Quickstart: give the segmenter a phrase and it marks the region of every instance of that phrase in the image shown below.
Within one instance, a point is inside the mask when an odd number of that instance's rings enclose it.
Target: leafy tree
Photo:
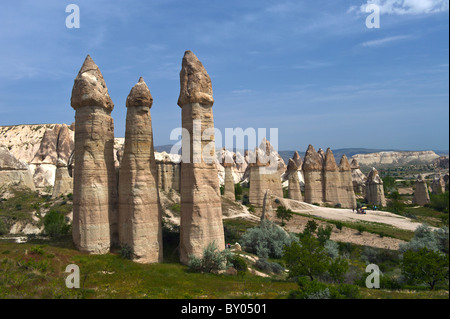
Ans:
[[[449,256],[436,251],[430,250],[424,247],[417,251],[409,250],[404,253],[402,265],[402,272],[405,277],[406,278],[411,281],[421,283],[425,283],[429,285],[431,290],[434,290],[436,283],[443,281],[448,280],[449,276]]]
[[[318,224],[313,220],[308,220],[308,221],[303,232],[303,234],[312,234],[317,230],[318,226]]]
[[[395,178],[391,176],[384,176],[386,177],[382,178],[383,182],[383,185],[385,194],[389,194],[391,192],[396,191],[396,185]]]
[[[44,216],[44,230],[46,234],[53,238],[58,238],[67,235],[70,229],[70,225],[68,225],[65,221],[65,216],[61,213],[57,211],[53,210],[52,210]]]
[[[317,237],[321,245],[325,245],[326,242],[330,239],[332,230],[332,226],[331,225],[327,225],[325,228],[321,226],[318,228],[317,233]]]
[[[338,257],[333,260],[330,265],[329,268],[328,272],[333,281],[337,283],[343,283],[345,279],[345,275],[349,269],[349,264],[348,260],[342,257]]]
[[[292,210],[288,209],[285,209],[287,208],[283,206],[279,206],[276,211],[276,214],[277,218],[281,219],[282,224],[284,227],[284,220],[288,221],[292,218],[293,214]]]
[[[310,235],[304,235],[300,240],[300,242],[294,242],[289,246],[285,246],[283,258],[289,271],[289,277],[308,276],[312,282],[315,277],[327,271],[331,260],[326,250],[319,242],[316,238]]]

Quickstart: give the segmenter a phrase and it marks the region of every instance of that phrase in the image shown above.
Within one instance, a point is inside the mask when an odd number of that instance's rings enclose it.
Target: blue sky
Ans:
[[[75,111],[69,106],[73,82],[87,54],[91,55],[103,74],[115,107],[113,114],[116,137],[124,137],[126,111],[125,102],[132,86],[143,76],[153,96],[152,118],[155,145],[172,144],[169,137],[172,129],[181,125],[181,111],[177,104],[181,61],[185,50],[192,50],[203,63],[212,79],[215,102],[213,108],[216,127],[223,132],[225,128],[279,128],[278,149],[305,151],[308,145],[333,149],[349,147],[390,148],[408,150],[449,149],[449,0],[319,0],[313,1],[221,0],[187,1],[175,0],[115,1],[111,0],[47,1],[17,0],[0,3],[0,125],[47,123],[72,123]],[[367,29],[365,6],[375,2],[381,9],[380,28]],[[67,4],[78,4],[80,11],[80,29],[68,29],[65,24]]]

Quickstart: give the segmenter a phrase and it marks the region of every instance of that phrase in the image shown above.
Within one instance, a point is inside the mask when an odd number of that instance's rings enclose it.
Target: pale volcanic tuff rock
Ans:
[[[412,202],[414,205],[418,205],[423,206],[429,203],[430,201],[430,197],[428,191],[428,187],[427,183],[421,174],[419,174],[417,179],[415,183],[415,187],[414,196]]]
[[[301,201],[303,200],[300,187],[299,172],[297,164],[298,160],[296,164],[295,158],[295,154],[293,159],[289,159],[289,160],[287,168],[288,180],[288,198],[291,199]],[[296,151],[297,155],[299,154]]]
[[[224,185],[224,198],[226,198],[232,201],[235,201],[235,186],[232,169],[234,161],[230,154],[226,154],[223,164],[225,170]]]
[[[142,76],[138,82],[131,90],[126,102],[127,110],[125,140],[119,175],[119,242],[122,247],[129,246],[132,250],[132,260],[141,263],[162,262],[162,214],[159,199],[157,168],[154,152],[152,125],[150,110],[153,102],[151,94]]]
[[[215,160],[201,156],[207,146],[210,150],[209,156],[215,157],[214,144],[214,127],[212,107],[214,100],[212,94],[212,87],[210,78],[202,64],[191,51],[186,51],[182,61],[182,68],[180,74],[180,93],[178,104],[182,110],[182,127],[189,132],[189,140],[182,138],[183,152],[190,150],[187,163],[184,156],[181,165],[181,195],[180,240],[180,259],[181,263],[187,263],[191,254],[200,257],[204,250],[212,241],[221,251],[225,246],[222,218],[221,198],[219,182]],[[201,121],[200,133],[203,137],[194,149],[194,121]],[[208,129],[209,139],[202,134]]]
[[[249,203],[258,207],[262,207],[265,193],[268,188],[274,196],[282,197],[283,193],[277,155],[272,151],[268,156],[262,148],[256,148],[254,152],[249,152],[249,181],[250,185],[249,194]]]
[[[73,173],[74,182],[73,187],[73,220],[72,229],[74,243],[79,250],[91,253],[100,254],[107,253],[110,249],[111,244],[118,243],[117,207],[117,180],[114,159],[114,124],[111,115],[114,105],[110,97],[103,77],[98,67],[88,55],[75,80],[72,92],[71,105],[75,111],[75,142],[74,159],[75,165]]]
[[[353,183],[351,169],[348,159],[345,154],[341,158],[339,166],[340,178],[340,189],[339,193],[341,206],[347,208],[356,208],[356,198],[353,187]]]
[[[18,160],[10,153],[8,149],[4,147],[0,147],[0,189],[6,189],[9,187],[14,187],[35,190],[35,188],[31,172],[25,163]]]
[[[55,183],[53,188],[52,197],[56,198],[57,197],[61,195],[66,195],[70,193],[73,193],[73,180],[69,173],[67,165],[63,160],[58,159],[56,167],[55,178]]]
[[[304,201],[311,204],[314,203],[319,203],[319,204],[323,202],[323,160],[321,155],[317,152],[315,150],[313,146],[309,145],[305,155],[302,168],[305,184]]]
[[[367,178],[366,185],[366,199],[369,205],[386,206],[386,201],[383,186],[383,182],[376,169],[372,168]]]
[[[342,195],[340,193],[341,189],[341,182],[339,169],[337,165],[333,154],[330,148],[328,148],[325,154],[323,165],[323,188],[324,192],[323,197],[324,202],[326,202],[332,205],[341,204],[340,200]]]
[[[371,166],[396,165],[404,165],[410,163],[431,163],[439,157],[435,152],[431,151],[401,151],[397,152],[393,151],[386,152],[382,152],[366,154],[358,154],[351,157],[357,159],[360,165]]]
[[[158,187],[163,190],[168,192],[172,189],[177,190],[175,191],[180,192],[180,180],[181,176],[180,163],[181,159],[180,155],[176,154],[169,154],[165,152],[159,153],[155,152],[155,156],[156,160],[158,175]]]
[[[441,194],[445,192],[445,182],[441,174],[436,174],[438,175],[435,175],[431,184],[432,193],[435,194]]]
[[[357,193],[364,195],[365,193],[366,182],[367,178],[364,173],[360,170],[360,166],[357,160],[358,159],[353,158],[351,163],[350,165],[354,192]]]
[[[271,221],[273,220],[275,216],[272,205],[272,197],[270,189],[268,189],[265,191],[262,209],[261,221],[265,219]]]

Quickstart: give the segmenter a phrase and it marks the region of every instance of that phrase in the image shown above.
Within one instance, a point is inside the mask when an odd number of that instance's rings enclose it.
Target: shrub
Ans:
[[[358,234],[361,235],[366,229],[364,225],[358,224],[360,225],[357,225]]]
[[[260,270],[266,272],[271,272],[277,274],[283,273],[284,269],[279,263],[273,262],[268,261],[264,258],[261,258],[256,261],[255,266]]]
[[[125,244],[120,248],[120,252],[119,252],[121,257],[126,259],[131,260],[133,257],[134,253],[133,248]]]
[[[447,190],[445,193],[441,194],[431,194],[430,197],[430,202],[427,206],[444,213],[449,213],[449,193]]]
[[[267,220],[263,220],[259,226],[249,229],[242,237],[241,241],[244,248],[250,252],[254,253],[260,257],[265,258],[271,257],[272,258],[281,258],[283,254],[283,250],[284,246],[289,245],[293,242],[299,240],[293,235],[291,235],[286,232],[280,227],[273,223]]]
[[[332,230],[332,226],[331,225],[327,225],[324,229],[322,226],[318,228],[317,233],[317,237],[321,245],[325,245],[326,242],[330,239]]]
[[[338,257],[339,257],[339,244],[333,241],[329,240],[327,240],[324,246],[329,256],[334,259]]]
[[[308,281],[306,278],[302,277],[297,280],[297,283],[300,289],[290,292],[288,298],[294,299],[358,299],[360,296],[359,288],[357,286],[348,284],[330,285],[321,282],[313,281]]]
[[[44,251],[42,246],[33,246],[30,250],[30,252],[31,254],[42,255],[44,254]]]
[[[238,255],[233,255],[230,259],[229,261],[238,272],[243,273],[247,272],[248,270],[247,264],[244,258],[243,258]]]
[[[288,221],[292,218],[293,214],[293,212],[289,209],[285,209],[287,208],[283,206],[279,206],[278,208],[277,206],[276,214],[277,218],[281,219],[282,225],[284,225],[284,220]]]
[[[202,258],[198,258],[194,255],[190,255],[189,258],[188,265],[190,269],[195,271],[202,272],[210,273],[215,272],[226,269],[231,258],[231,253],[227,250],[219,251],[215,242],[212,242],[204,249]]]
[[[349,268],[349,263],[347,259],[340,257],[338,257],[333,260],[330,265],[329,268],[328,272],[333,281],[337,283],[343,283],[345,279],[345,276]]]
[[[9,231],[8,230],[6,225],[1,218],[0,219],[0,236],[5,234]]]
[[[400,246],[399,250],[402,252],[409,250],[417,251],[422,248],[426,248],[430,250],[443,252],[448,254],[449,238],[449,232],[448,227],[444,227],[433,232],[430,227],[426,224],[421,224],[416,230],[413,238],[407,243]]]
[[[242,201],[242,205],[248,205],[249,203],[249,197],[246,193],[245,195],[244,193]]]
[[[58,238],[67,235],[70,229],[70,225],[66,224],[65,220],[65,216],[61,213],[57,211],[51,210],[44,218],[44,230],[46,234],[53,238]]]
[[[339,231],[342,231],[343,225],[343,223],[339,221],[335,221],[334,223],[336,227]]]

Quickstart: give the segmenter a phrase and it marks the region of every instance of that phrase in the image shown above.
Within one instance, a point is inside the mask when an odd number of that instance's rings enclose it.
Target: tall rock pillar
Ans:
[[[75,110],[75,139],[74,160],[76,164],[74,169],[73,200],[73,222],[72,227],[74,243],[79,250],[96,254],[108,253],[111,243],[117,242],[117,187],[113,153],[114,139],[114,123],[110,115],[114,107],[104,80],[98,67],[88,55],[75,80],[72,92],[71,105]]]
[[[367,178],[366,185],[366,200],[369,205],[386,206],[386,201],[384,193],[383,182],[376,169],[373,167]]]
[[[289,159],[287,170],[288,178],[288,198],[293,200],[302,201],[302,196],[300,187],[299,172],[297,165],[294,159]]]
[[[220,187],[216,165],[214,158],[215,154],[214,127],[212,107],[214,102],[211,82],[210,78],[202,64],[191,51],[186,51],[182,61],[182,68],[180,74],[180,93],[178,104],[182,110],[182,120],[183,134],[182,138],[181,189],[180,195],[181,199],[180,234],[180,261],[186,264],[189,260],[189,255],[192,254],[198,257],[202,256],[203,251],[210,243],[214,242],[220,251],[225,248],[224,232],[222,218]]]
[[[414,196],[412,202],[414,205],[418,205],[423,206],[429,203],[430,203],[430,198],[428,190],[428,186],[427,183],[421,174],[420,174],[417,179],[415,183],[415,187]]]
[[[224,198],[226,198],[232,201],[235,201],[235,186],[232,169],[233,165],[233,159],[228,156],[225,156],[225,159],[223,165],[225,170],[224,187]]]
[[[339,169],[337,165],[333,154],[330,148],[328,148],[324,156],[323,177],[324,201],[334,206],[338,204],[342,205],[340,196],[341,184]]]
[[[304,176],[305,184],[304,201],[308,203],[317,203],[319,204],[323,202],[323,178],[322,174],[323,160],[321,155],[317,152],[315,150],[313,146],[310,144],[305,155],[303,164],[302,169]]]
[[[125,140],[119,176],[119,237],[120,245],[130,247],[133,252],[132,260],[142,263],[162,262],[162,215],[159,202],[159,196],[157,180],[157,169],[154,151],[151,116],[150,111],[153,101],[151,94],[144,80],[140,78],[138,83],[133,87],[126,101],[127,110]]]
[[[344,153],[341,159],[339,165],[340,179],[341,180],[340,185],[340,202],[342,207],[349,208],[357,208],[356,201],[356,197],[354,192],[352,176],[351,167],[348,159]]]

